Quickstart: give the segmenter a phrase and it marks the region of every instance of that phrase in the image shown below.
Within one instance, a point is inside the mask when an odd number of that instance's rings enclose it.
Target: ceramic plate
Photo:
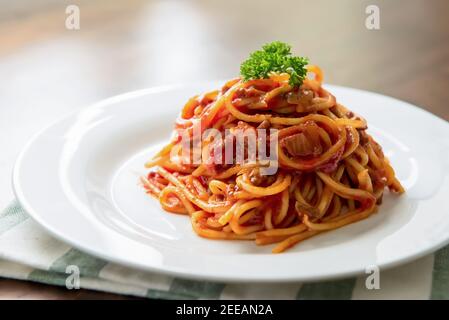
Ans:
[[[378,213],[363,221],[309,239],[282,254],[270,254],[272,246],[256,246],[254,242],[209,240],[198,237],[193,231],[188,217],[167,213],[161,209],[158,201],[145,194],[139,184],[139,177],[147,172],[143,165],[169,138],[175,118],[187,99],[196,94],[222,85],[212,83],[154,88],[114,97],[87,108],[52,125],[35,136],[24,149],[19,157],[14,170],[13,183],[16,195],[25,210],[41,225],[58,238],[86,252],[117,263],[155,272],[167,273],[181,277],[225,281],[276,281],[319,280],[363,273],[368,266],[376,265],[382,269],[401,264],[429,253],[449,242],[449,124],[413,105],[374,93],[335,86],[326,86],[341,103],[367,119],[370,133],[382,145],[407,193],[399,197],[386,193]]]

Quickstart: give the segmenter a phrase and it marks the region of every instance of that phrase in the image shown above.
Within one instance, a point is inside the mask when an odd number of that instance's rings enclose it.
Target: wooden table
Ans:
[[[142,1],[138,0],[100,1],[70,1],[40,0],[27,3],[2,0],[0,16],[0,144],[2,153],[0,159],[0,207],[4,208],[13,197],[10,185],[10,176],[15,157],[24,144],[37,130],[67,113],[109,96],[154,85],[230,78],[238,74],[239,65],[248,53],[273,40],[281,40],[291,43],[296,53],[310,57],[312,63],[320,65],[325,72],[325,82],[370,90],[405,100],[422,107],[449,121],[449,20],[447,16],[449,5],[448,0],[432,0],[361,1],[357,0],[285,1],[256,0],[252,1]],[[61,288],[4,279],[0,281],[0,298],[53,299],[106,298],[122,298],[126,297],[83,290],[69,292]],[[78,4],[81,13],[80,30],[68,30],[65,26],[65,9],[68,4]],[[368,30],[365,25],[367,5],[377,5],[380,10],[380,30]]]

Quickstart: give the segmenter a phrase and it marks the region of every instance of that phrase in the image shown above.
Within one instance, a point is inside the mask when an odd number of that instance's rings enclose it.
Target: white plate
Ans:
[[[327,86],[340,102],[367,119],[370,132],[383,147],[407,193],[399,197],[387,193],[378,213],[366,220],[315,237],[282,254],[270,254],[271,246],[256,246],[254,242],[209,240],[198,237],[193,231],[187,217],[165,212],[160,207],[158,201],[146,195],[138,183],[138,177],[146,173],[143,164],[170,136],[174,120],[187,98],[208,89],[220,87],[221,83],[202,84],[156,88],[126,94],[101,102],[52,125],[33,138],[18,158],[13,175],[13,183],[16,195],[25,210],[40,224],[58,238],[92,254],[108,260],[137,268],[185,277],[224,281],[277,281],[314,280],[346,276],[364,272],[367,267],[375,264],[382,269],[410,261],[437,249],[449,242],[449,127],[448,123],[410,104],[369,92],[334,86]]]

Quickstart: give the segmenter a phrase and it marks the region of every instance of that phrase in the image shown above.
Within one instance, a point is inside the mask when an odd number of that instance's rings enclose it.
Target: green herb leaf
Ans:
[[[291,46],[282,42],[276,41],[264,45],[261,50],[256,51],[250,54],[249,58],[242,63],[240,67],[240,72],[244,81],[269,78],[269,73],[273,72],[280,73],[286,73],[290,74],[289,84],[295,87],[301,85],[307,73],[306,66],[308,63],[308,59],[304,57],[292,56],[291,51]]]

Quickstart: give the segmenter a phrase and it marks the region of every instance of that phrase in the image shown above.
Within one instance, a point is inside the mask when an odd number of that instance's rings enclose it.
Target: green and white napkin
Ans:
[[[0,277],[32,281],[61,286],[66,286],[66,282],[74,284],[68,277],[73,274],[69,266],[74,265],[79,268],[80,276],[79,284],[81,288],[143,297],[167,299],[449,299],[449,245],[435,253],[401,267],[380,272],[380,289],[367,289],[365,284],[367,275],[348,279],[311,283],[258,284],[218,283],[180,279],[159,274],[135,270],[105,261],[84,253],[50,236],[26,214],[16,201],[0,213]]]

